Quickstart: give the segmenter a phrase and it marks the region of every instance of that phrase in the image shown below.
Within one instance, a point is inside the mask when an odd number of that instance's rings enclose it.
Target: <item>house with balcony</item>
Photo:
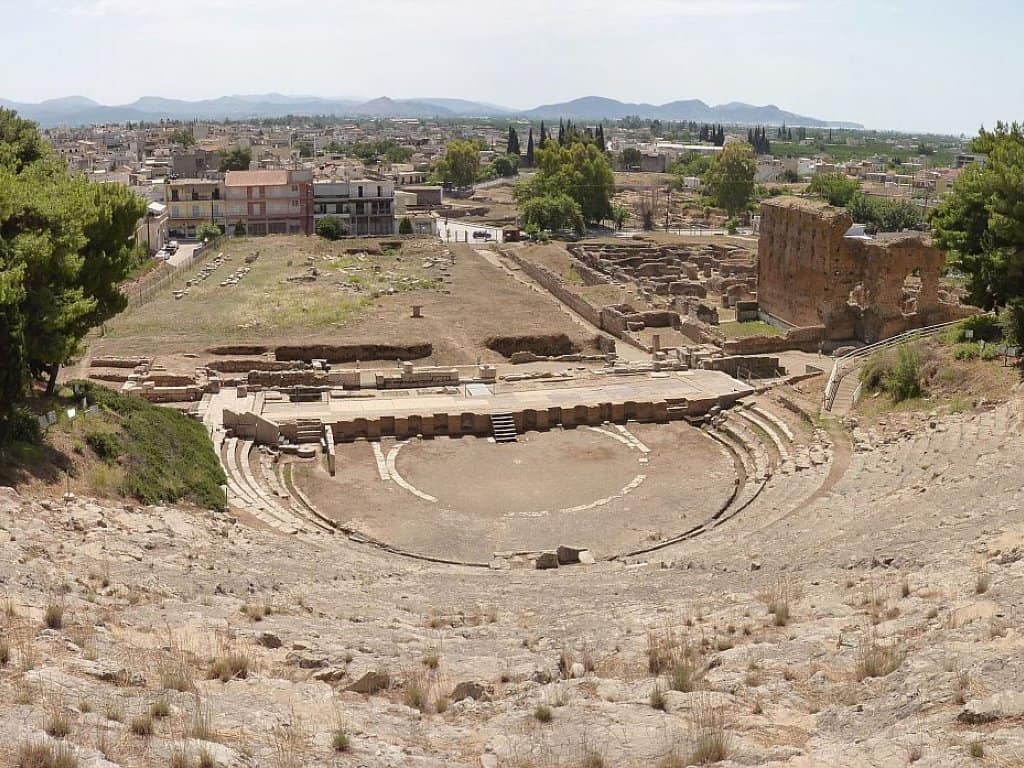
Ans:
[[[313,199],[314,221],[331,216],[341,219],[348,234],[368,236],[381,235],[391,235],[395,233],[395,192],[393,182],[384,180],[358,179],[347,181],[318,181],[313,184]]]
[[[308,169],[274,169],[276,170],[227,171],[223,184],[226,198],[225,217],[227,231],[232,232],[239,230],[251,236],[259,236],[271,234],[312,234],[314,225],[313,210],[313,171]]]
[[[211,223],[224,230],[226,222],[225,186],[222,181],[193,178],[166,180],[164,184],[164,203],[167,217],[166,226],[169,239],[191,239],[196,237],[198,228],[205,223]]]

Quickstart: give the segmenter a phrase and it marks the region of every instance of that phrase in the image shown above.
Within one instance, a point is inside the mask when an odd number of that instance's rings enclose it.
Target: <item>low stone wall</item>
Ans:
[[[512,250],[502,250],[503,254],[509,258],[521,268],[525,273],[582,317],[593,325],[603,329],[599,310],[579,295],[571,291],[557,274],[540,265],[528,261]],[[586,268],[588,273],[584,280],[588,278],[593,279],[599,274],[583,265],[575,265],[578,271],[581,267]]]
[[[303,368],[308,364],[302,361],[285,361],[258,359],[231,359],[227,360],[215,360],[207,365],[208,369],[222,373],[247,373],[254,370],[265,371],[278,371]]]
[[[404,345],[358,344],[334,345],[322,344],[298,346],[280,346],[275,349],[275,358],[279,361],[301,360],[307,362],[317,359],[325,360],[329,363],[346,363],[360,361],[385,361],[422,359],[430,356],[433,351],[432,344],[425,342]]]
[[[779,370],[784,374],[778,357],[746,355],[734,355],[725,357],[711,358],[704,367],[714,370],[724,372],[735,378],[774,378]]]
[[[566,333],[558,334],[542,334],[515,336],[497,336],[486,339],[484,343],[490,349],[508,358],[518,352],[527,352],[541,356],[559,356],[579,353],[582,349],[570,339]]]
[[[724,352],[728,355],[739,355],[768,354],[791,350],[798,350],[808,352],[819,352],[826,331],[823,326],[812,326],[810,327],[790,329],[784,336],[757,336],[741,339],[726,341],[722,346]]]
[[[125,357],[107,356],[105,357],[95,357],[90,360],[90,368],[129,368],[133,369],[143,365],[150,365],[153,359],[146,357]]]

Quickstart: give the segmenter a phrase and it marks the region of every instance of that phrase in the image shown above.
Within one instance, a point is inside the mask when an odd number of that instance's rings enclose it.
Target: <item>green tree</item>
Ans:
[[[612,219],[616,225],[616,229],[621,231],[624,227],[630,215],[630,209],[624,206],[614,206],[612,212]]]
[[[199,241],[212,241],[221,236],[222,232],[221,228],[211,222],[205,222],[198,226],[196,232],[196,236]]]
[[[931,223],[937,243],[949,250],[952,263],[968,275],[968,289],[971,302],[986,309],[1001,307],[1024,296],[1024,133],[1018,124],[1006,125],[999,123],[993,133],[982,130],[972,147],[990,155],[985,165],[973,164],[965,169],[954,185],[952,190],[932,213]]]
[[[752,148],[748,144],[741,142],[734,142],[727,145],[714,159],[703,181],[719,206],[724,209],[730,217],[734,217],[748,206],[752,199],[755,185],[756,162]]]
[[[632,147],[626,147],[620,154],[620,166],[625,169],[639,168],[642,160],[642,154],[639,149]]]
[[[593,143],[576,142],[563,146],[551,142],[543,148],[536,151],[538,171],[532,179],[519,185],[514,193],[521,207],[533,197],[555,197],[565,194],[579,205],[584,222],[598,222],[610,218],[612,213],[611,199],[614,194],[614,175],[606,157]]]
[[[413,226],[411,221],[408,217],[404,217],[399,221],[398,234],[401,235],[413,235]]]
[[[327,216],[320,219],[316,222],[315,231],[317,235],[327,240],[334,241],[347,234],[347,230],[341,219],[335,216]]]
[[[252,159],[252,154],[250,149],[237,147],[221,153],[221,171],[240,171],[249,170]]]
[[[507,155],[496,158],[492,164],[495,174],[500,177],[507,178],[518,175],[518,167],[519,155]]]
[[[438,174],[446,183],[450,183],[457,187],[467,187],[476,182],[480,172],[479,148],[476,142],[469,140],[453,140],[447,145],[445,157],[438,164]]]
[[[514,127],[509,125],[506,153],[508,155],[513,155],[517,157],[520,155],[520,145],[518,135]]]
[[[191,129],[189,128],[184,127],[174,130],[169,139],[172,144],[176,144],[186,148],[194,146],[196,144],[196,140]]]
[[[247,233],[246,227],[245,223],[241,221],[237,221],[233,228],[233,236],[238,237],[245,237]]]
[[[5,374],[0,377],[0,391],[13,397],[0,403],[0,432],[6,433],[12,408],[24,384],[26,371],[35,376],[48,374],[48,392],[53,392],[59,370],[77,351],[87,331],[122,310],[127,302],[118,287],[140,260],[140,254],[130,244],[138,220],[145,214],[145,203],[126,188],[113,184],[90,184],[83,178],[69,178],[60,160],[30,136],[35,127],[10,112],[0,111],[0,316],[0,350],[4,355]]]
[[[526,201],[523,206],[523,218],[527,228],[534,228],[544,230],[563,230],[570,229],[577,233],[582,233],[584,229],[583,217],[579,204],[565,193],[560,194],[535,196]]]
[[[533,167],[535,160],[535,150],[532,125],[529,130],[525,163],[527,167]]]
[[[309,158],[313,157],[313,144],[309,141],[301,141],[294,144],[299,153],[299,158]]]
[[[814,177],[808,187],[809,192],[825,199],[830,205],[842,207],[847,206],[852,198],[860,189],[859,181],[840,173],[831,173],[829,174],[819,174]]]

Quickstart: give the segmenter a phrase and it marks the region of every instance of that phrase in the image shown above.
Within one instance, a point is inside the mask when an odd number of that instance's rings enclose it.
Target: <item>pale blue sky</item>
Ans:
[[[1014,0],[986,0],[976,3],[929,0],[634,0],[619,2],[591,0],[223,0],[0,0],[4,21],[0,31],[0,97],[26,102],[79,93],[105,103],[125,103],[143,95],[194,99],[241,93],[277,92],[340,97],[460,97],[524,108],[586,95],[659,103],[686,98],[768,104],[815,117],[862,122],[870,127],[974,133],[980,123],[1024,118],[1024,4]]]

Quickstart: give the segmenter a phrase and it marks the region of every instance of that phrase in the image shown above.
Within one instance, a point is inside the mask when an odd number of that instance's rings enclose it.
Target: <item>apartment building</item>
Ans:
[[[395,192],[393,182],[381,180],[360,179],[348,181],[319,181],[313,184],[313,204],[315,221],[331,215],[342,220],[349,234],[356,235],[390,235],[395,233],[394,204]]]
[[[166,207],[168,236],[172,239],[195,239],[198,227],[205,223],[213,223],[223,230],[226,224],[226,207],[224,182],[215,180],[191,178],[168,180],[164,184],[164,203]]]
[[[226,201],[225,217],[228,232],[241,228],[249,235],[256,236],[271,234],[312,234],[314,225],[313,210],[313,171],[308,169],[292,170],[227,171],[223,182]]]

